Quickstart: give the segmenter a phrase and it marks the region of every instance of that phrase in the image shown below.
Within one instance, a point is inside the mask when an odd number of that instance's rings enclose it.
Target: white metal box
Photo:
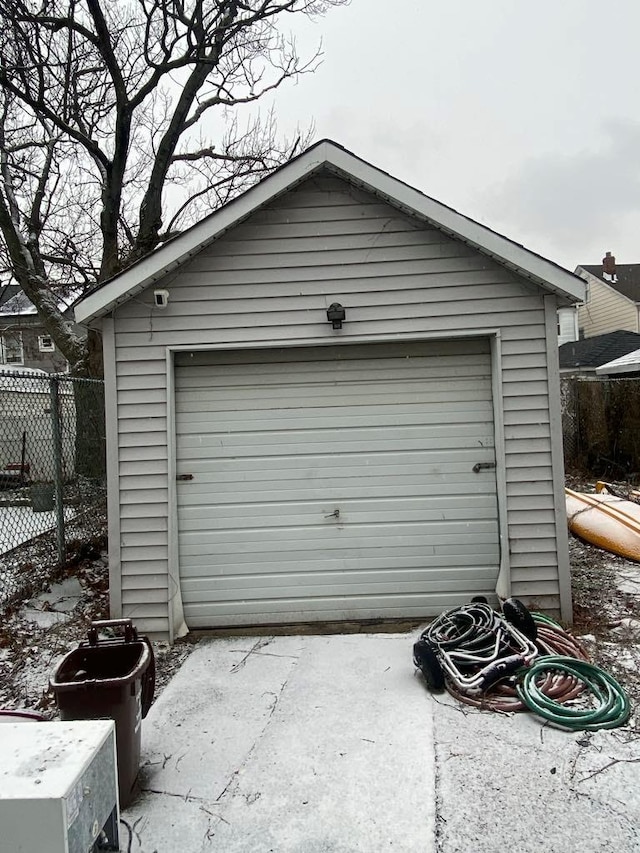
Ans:
[[[118,806],[115,731],[114,723],[110,719],[72,722],[12,723],[0,724],[0,853],[89,853],[99,835],[110,842],[108,849],[118,850]]]

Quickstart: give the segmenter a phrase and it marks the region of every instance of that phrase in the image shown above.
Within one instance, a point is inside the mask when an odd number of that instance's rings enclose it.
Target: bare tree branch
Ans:
[[[85,290],[110,277],[279,166],[310,139],[310,131],[288,140],[280,138],[272,111],[263,116],[251,108],[286,82],[318,67],[320,49],[303,61],[283,27],[292,15],[319,15],[347,0],[138,0],[126,3],[109,0],[0,0],[0,286],[16,281],[36,307],[46,328],[71,363],[83,361],[82,345],[69,330],[59,310],[57,294],[70,290]],[[242,107],[245,124],[240,126],[236,107]]]

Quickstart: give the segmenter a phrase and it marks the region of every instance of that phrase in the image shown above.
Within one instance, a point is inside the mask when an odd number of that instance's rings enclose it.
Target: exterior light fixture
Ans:
[[[327,318],[332,324],[333,329],[341,329],[346,316],[345,308],[339,303],[332,303],[327,310]]]
[[[164,289],[158,289],[154,291],[154,305],[158,308],[166,308],[169,302],[169,291]]]

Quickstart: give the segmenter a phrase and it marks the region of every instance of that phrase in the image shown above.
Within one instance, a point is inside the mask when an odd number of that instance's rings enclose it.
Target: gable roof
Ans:
[[[374,194],[393,206],[436,227],[444,233],[474,248],[520,275],[572,302],[583,301],[585,288],[581,279],[567,270],[424,194],[365,161],[331,140],[322,140],[285,164],[245,192],[110,280],[100,285],[84,297],[76,307],[76,322],[86,323],[110,311],[181,265],[224,233],[263,206],[313,175],[325,169]]]
[[[579,265],[576,272],[580,269],[584,270],[594,276],[607,285],[621,294],[634,302],[640,302],[640,264],[616,264],[616,280],[613,281],[608,278],[604,278],[604,273],[602,265]]]
[[[614,375],[634,373],[640,372],[640,349],[636,349],[629,353],[602,365],[596,369],[596,374],[601,375]]]
[[[559,348],[559,365],[561,370],[572,368],[594,369],[640,347],[640,334],[624,330],[620,330],[613,332],[563,344]]]

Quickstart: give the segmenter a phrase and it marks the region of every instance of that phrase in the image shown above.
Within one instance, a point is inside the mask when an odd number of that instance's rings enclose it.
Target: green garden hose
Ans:
[[[596,730],[621,726],[628,720],[630,713],[630,705],[628,697],[617,681],[598,667],[585,661],[558,655],[541,656],[526,670],[521,672],[516,687],[517,694],[523,703],[531,710],[557,726],[571,730]],[[580,707],[561,704],[542,692],[538,682],[553,673],[561,673],[582,683],[597,704],[590,707]]]
[[[531,615],[536,623],[545,624],[554,627],[558,628],[562,628],[559,622],[555,620],[551,617],[546,614],[540,612],[534,611],[530,611]]]

